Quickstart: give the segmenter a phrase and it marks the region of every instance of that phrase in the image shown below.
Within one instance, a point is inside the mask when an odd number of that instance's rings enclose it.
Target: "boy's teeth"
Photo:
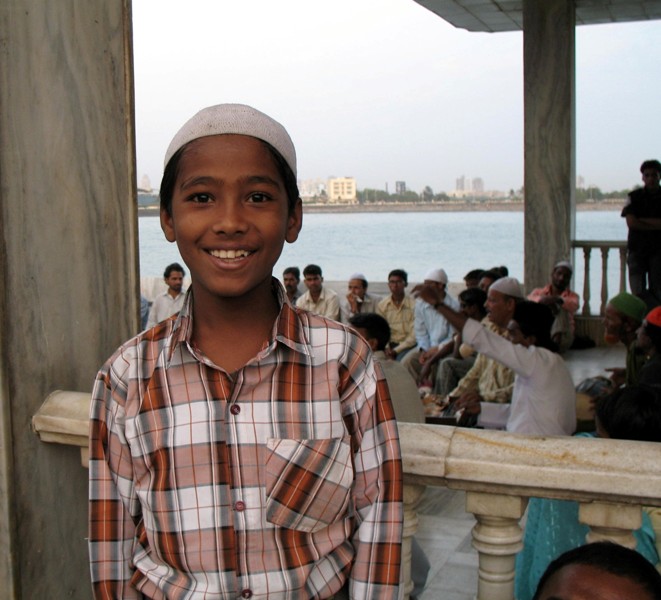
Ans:
[[[212,256],[222,259],[232,259],[249,256],[249,252],[245,250],[213,250],[210,252]]]

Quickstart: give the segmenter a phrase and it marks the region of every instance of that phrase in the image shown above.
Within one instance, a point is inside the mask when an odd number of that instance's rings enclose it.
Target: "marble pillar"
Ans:
[[[524,44],[524,189],[525,193],[524,240],[524,280],[527,291],[547,283],[554,263],[571,257],[571,244],[575,231],[575,11],[573,0],[523,0]]]
[[[77,448],[42,443],[30,428],[30,420],[48,394],[57,388],[90,392],[97,368],[123,340],[138,331],[139,292],[133,110],[131,15],[130,0],[56,0],[4,0],[0,9],[0,220],[3,241],[0,259],[3,291],[0,302],[2,341],[0,356],[0,580],[1,598],[87,599],[91,596],[87,552],[87,471],[81,467]]]

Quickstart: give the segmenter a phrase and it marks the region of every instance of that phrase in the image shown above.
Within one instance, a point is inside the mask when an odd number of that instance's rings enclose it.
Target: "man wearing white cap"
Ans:
[[[460,381],[455,389],[448,394],[450,398],[465,401],[472,399],[482,402],[511,403],[515,375],[513,371],[501,363],[483,354],[478,354],[475,364]],[[516,304],[524,300],[523,291],[517,279],[512,277],[505,277],[495,281],[489,288],[486,306],[490,323],[488,329],[505,336],[506,328],[513,317]]]
[[[579,296],[568,287],[573,273],[573,266],[567,261],[560,261],[554,265],[551,275],[551,281],[547,286],[534,289],[528,296],[529,300],[549,306],[555,318],[551,334],[553,339],[561,353],[570,348],[573,342],[575,329],[574,316],[579,306]]]
[[[409,352],[401,363],[406,366],[413,377],[418,380],[423,366],[436,352],[438,347],[450,341],[455,332],[446,319],[437,311],[435,306],[419,298],[415,306],[415,312],[414,327],[418,352]],[[459,302],[447,293],[446,289],[448,277],[445,271],[439,268],[428,271],[424,278],[424,286],[434,290],[436,295],[436,304],[443,303],[457,311],[460,307]],[[432,382],[435,376],[435,368],[430,375]]]
[[[349,324],[350,319],[357,314],[375,313],[379,302],[381,298],[367,293],[368,283],[364,274],[360,273],[355,273],[350,276],[348,284],[348,292],[345,298],[342,298],[340,302],[340,314],[342,323]]]

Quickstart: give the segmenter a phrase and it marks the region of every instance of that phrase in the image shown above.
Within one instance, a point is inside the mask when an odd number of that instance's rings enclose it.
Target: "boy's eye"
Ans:
[[[254,193],[249,196],[249,201],[255,203],[261,203],[266,202],[270,199],[269,198],[266,194],[260,193]]]
[[[203,193],[199,193],[192,196],[191,195],[191,199],[193,202],[202,203],[207,203],[211,201],[211,199],[210,195]]]

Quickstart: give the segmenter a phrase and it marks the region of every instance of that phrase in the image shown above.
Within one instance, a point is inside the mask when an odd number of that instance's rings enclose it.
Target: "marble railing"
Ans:
[[[661,506],[661,467],[658,444],[565,437],[531,437],[484,430],[401,423],[399,427],[403,459],[405,520],[403,557],[407,596],[412,588],[410,581],[410,556],[411,540],[417,528],[416,507],[427,485],[466,491],[466,511],[474,514],[473,543],[479,557],[477,600],[509,600],[513,598],[515,557],[522,544],[522,530],[519,524],[530,497],[569,499],[579,501],[579,519],[590,527],[589,541],[608,539],[633,548],[635,544],[632,531],[641,526],[641,506]],[[87,442],[89,394],[59,391],[49,396],[33,419],[33,428],[43,441],[72,445],[80,447],[83,466],[87,466]]]
[[[574,240],[571,248],[583,250],[584,271],[583,290],[582,297],[583,305],[578,316],[587,317],[594,316],[591,311],[590,302],[592,295],[590,280],[590,271],[592,250],[599,250],[601,255],[601,268],[600,307],[598,315],[603,315],[609,297],[622,291],[626,291],[626,241],[594,241]],[[614,259],[619,261],[619,290],[609,292],[608,285],[608,267],[611,250],[617,250],[618,256]],[[578,290],[578,282],[574,285]]]

